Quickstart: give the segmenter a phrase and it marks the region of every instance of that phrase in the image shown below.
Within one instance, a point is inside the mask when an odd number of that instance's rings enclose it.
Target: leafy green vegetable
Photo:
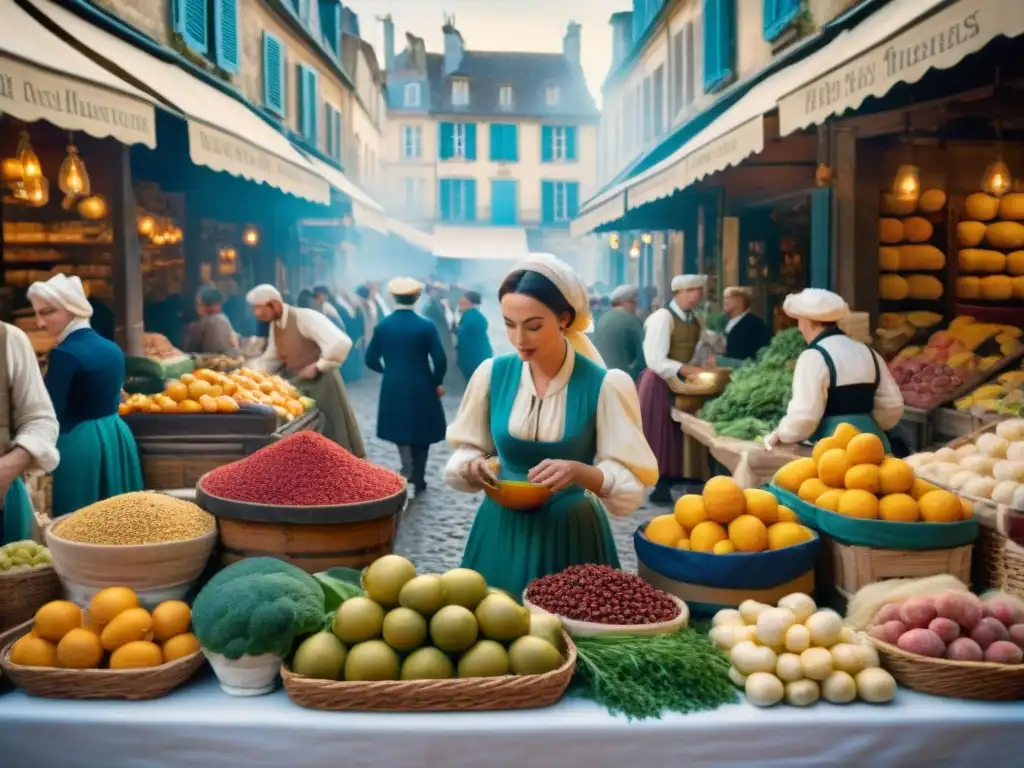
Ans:
[[[604,706],[614,714],[620,713],[631,719],[658,718],[664,710],[685,713],[713,710],[724,704],[736,702],[738,697],[728,678],[729,661],[704,635],[690,629],[673,634],[653,637],[625,636],[574,637],[578,655],[576,674],[579,694]]]
[[[314,575],[324,594],[325,609],[330,612],[337,610],[341,603],[350,598],[365,594],[359,584],[359,571],[346,568],[332,568]]]
[[[710,401],[701,409],[699,416],[713,425],[719,434],[738,439],[750,440],[768,434],[784,416],[792,393],[792,370],[795,360],[806,348],[806,343],[797,329],[787,329],[775,335],[770,344],[759,352],[756,362],[749,362],[733,371],[728,385],[720,396]]]

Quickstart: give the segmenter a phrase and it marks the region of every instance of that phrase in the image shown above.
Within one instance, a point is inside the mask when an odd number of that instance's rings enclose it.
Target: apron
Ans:
[[[20,475],[10,485],[0,504],[0,544],[32,538],[34,517],[34,510],[26,487]],[[9,443],[12,436],[14,422],[13,405],[11,401],[10,379],[7,364],[7,326],[0,322],[0,431],[3,444]]]
[[[479,507],[465,547],[462,566],[481,572],[489,585],[503,589],[518,598],[531,580],[563,570],[570,565],[592,563],[619,567],[618,555],[604,505],[593,495],[576,485],[553,496],[547,503],[533,510],[518,511],[505,508],[487,497]],[[502,479],[525,479],[529,470],[545,459],[563,459],[592,464],[596,451],[596,416],[598,399],[605,371],[578,354],[567,388],[565,437],[555,442],[538,442],[516,438],[509,433],[508,422],[522,375],[527,375],[518,357],[510,355],[496,358],[493,364],[490,396],[490,427],[500,461]]]
[[[323,435],[346,449],[356,456],[362,458],[366,456],[363,440],[357,419],[353,411],[339,369],[331,369],[310,380],[298,376],[292,377],[292,382],[302,394],[314,400],[324,419]]]
[[[891,453],[891,446],[887,435],[878,425],[873,416],[875,394],[879,385],[881,373],[877,355],[871,353],[875,373],[874,382],[854,384],[837,385],[837,375],[835,365],[831,355],[818,343],[824,339],[844,334],[840,329],[832,329],[819,335],[808,348],[816,351],[822,355],[829,372],[829,383],[825,411],[816,431],[809,440],[813,443],[824,437],[831,436],[840,423],[849,423],[861,432],[875,434],[880,438],[887,454]]]
[[[53,471],[52,514],[53,518],[70,513],[96,502],[129,492],[144,490],[143,476],[136,442],[132,433],[118,414],[81,422],[59,436],[57,446],[61,456],[67,458]]]

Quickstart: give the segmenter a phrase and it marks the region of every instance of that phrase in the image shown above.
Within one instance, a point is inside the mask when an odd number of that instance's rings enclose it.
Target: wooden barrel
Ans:
[[[245,558],[268,556],[282,559],[310,573],[316,573],[331,567],[363,568],[381,556],[392,553],[397,526],[397,514],[346,523],[318,524],[270,523],[218,517],[222,564],[226,565]]]

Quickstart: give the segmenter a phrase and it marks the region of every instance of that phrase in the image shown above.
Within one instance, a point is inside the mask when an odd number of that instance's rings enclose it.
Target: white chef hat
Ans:
[[[593,329],[587,286],[575,271],[567,264],[552,254],[540,253],[532,253],[514,265],[512,272],[524,270],[535,272],[545,277],[553,283],[574,310],[575,318],[565,333],[566,338],[578,353],[603,366],[603,358],[585,334]]]
[[[413,295],[421,292],[424,288],[423,284],[414,278],[401,276],[393,278],[388,284],[387,288],[390,293],[395,296],[404,296]]]
[[[272,285],[268,284],[261,284],[249,291],[246,297],[247,303],[254,306],[267,304],[272,301],[283,301],[281,293]]]
[[[610,303],[614,303],[633,300],[637,298],[639,292],[636,286],[624,284],[617,287],[612,291],[609,297]]]
[[[743,298],[750,302],[753,296],[753,289],[746,286],[731,286],[724,289],[723,296],[726,297],[730,297],[735,296]]]
[[[798,293],[787,295],[783,305],[783,310],[789,317],[797,319],[801,318],[822,323],[837,323],[849,314],[849,306],[841,296],[828,290],[815,288],[807,288]]]
[[[670,285],[672,292],[697,288],[704,288],[706,284],[706,277],[702,275],[690,274],[678,275],[673,278]]]
[[[27,294],[29,299],[36,299],[53,306],[61,308],[78,318],[90,318],[93,314],[93,309],[87,298],[80,278],[76,276],[69,276],[61,273],[55,275],[46,281],[33,283],[29,288]]]

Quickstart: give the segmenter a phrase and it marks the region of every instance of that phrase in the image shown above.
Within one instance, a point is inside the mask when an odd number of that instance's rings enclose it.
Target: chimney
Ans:
[[[628,55],[632,46],[632,12],[627,12],[614,13],[608,22],[612,28],[612,56],[611,69],[614,70]]]
[[[383,23],[384,44],[385,71],[392,72],[394,68],[395,50],[395,31],[393,19],[390,14],[388,14],[377,18]]]
[[[462,61],[464,50],[464,40],[455,26],[455,16],[445,16],[445,22],[442,29],[444,36],[444,76],[449,75],[458,70]]]
[[[579,67],[581,63],[581,24],[570,21],[563,39],[563,56],[574,66]]]

